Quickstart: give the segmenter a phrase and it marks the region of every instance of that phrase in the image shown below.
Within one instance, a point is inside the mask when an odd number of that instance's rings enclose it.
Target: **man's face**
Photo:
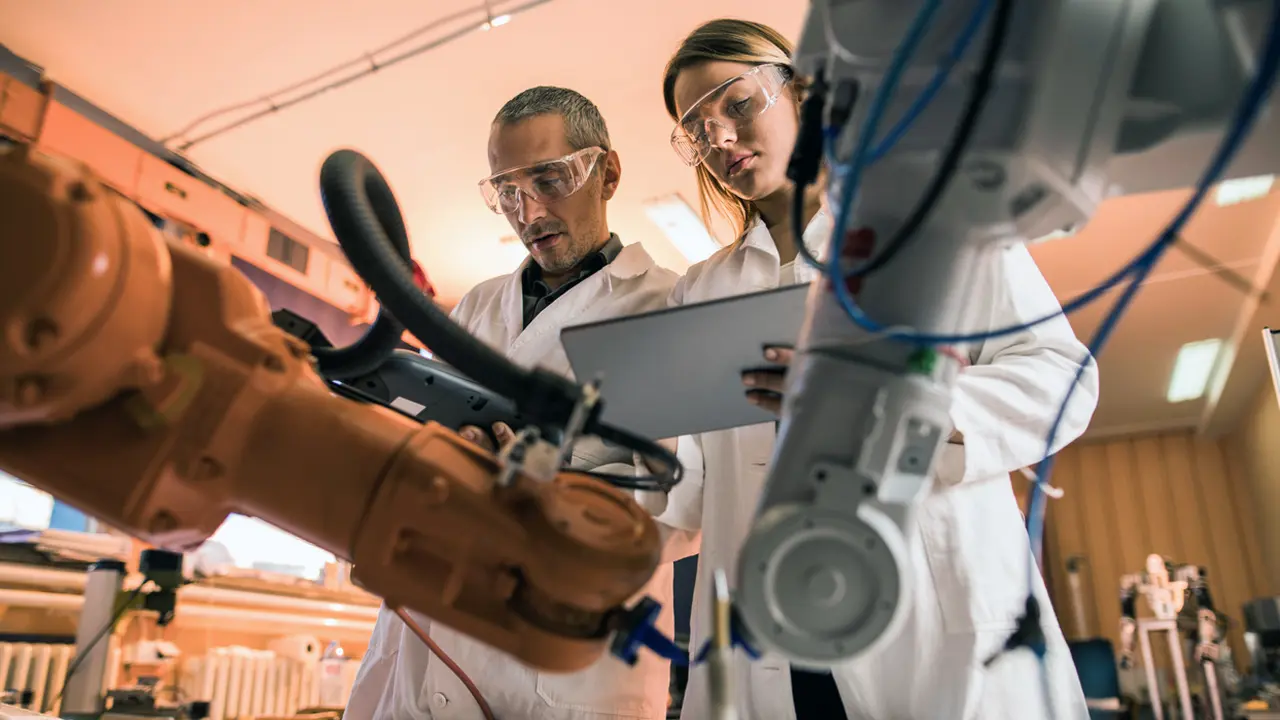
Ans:
[[[505,215],[533,258],[547,275],[563,274],[573,269],[608,238],[605,208],[606,202],[616,190],[619,174],[616,153],[611,152],[597,159],[596,166],[581,189],[566,198],[544,204],[522,194],[519,208]],[[575,151],[567,142],[563,117],[556,113],[532,117],[510,125],[495,125],[491,132],[488,152],[491,173],[495,173],[559,158]]]

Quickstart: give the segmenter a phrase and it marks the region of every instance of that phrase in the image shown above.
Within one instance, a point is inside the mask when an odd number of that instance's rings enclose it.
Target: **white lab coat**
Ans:
[[[913,540],[914,593],[909,619],[901,636],[887,651],[846,664],[833,672],[850,720],[1028,720],[1046,716],[1037,665],[1026,651],[1004,657],[988,670],[981,663],[1004,642],[1025,604],[1029,545],[1008,472],[1039,461],[1049,426],[1086,350],[1062,318],[1019,334],[980,343],[968,353],[973,364],[961,373],[951,415],[966,444],[945,446],[931,491],[923,502]],[[709,632],[711,572],[722,567],[733,583],[738,552],[752,523],[775,440],[774,423],[680,438],[678,453],[686,468],[685,478],[666,499],[650,495],[661,523],[703,533],[691,626],[691,647],[701,647]],[[685,304],[779,286],[780,260],[767,227],[759,221],[742,240],[690,269],[674,290],[671,304]],[[1040,317],[1059,306],[1024,246],[993,252],[979,302],[992,329]],[[794,720],[789,669],[785,659],[768,656],[749,665],[739,652],[736,681],[739,716],[745,720]],[[1040,576],[1035,579],[1049,645],[1047,662],[1056,720],[1087,718],[1083,694]],[[1083,433],[1096,405],[1099,378],[1091,365],[1059,430],[1059,448]],[[708,718],[705,667],[693,668],[681,716],[686,720]],[[806,228],[805,245],[820,254],[830,235],[832,221],[824,210]],[[815,272],[798,259],[794,273],[798,282],[811,280]]]
[[[665,718],[669,694],[669,665],[650,653],[644,653],[634,669],[607,654],[589,669],[574,674],[543,674],[530,669],[506,655],[416,614],[415,619],[475,683],[499,720],[607,720]],[[482,340],[506,353],[507,357],[525,368],[537,365],[569,376],[572,372],[559,338],[561,327],[664,307],[677,275],[656,265],[640,244],[625,246],[611,263],[559,297],[524,327],[520,272],[488,280],[465,295],[453,312],[453,318]],[[478,706],[458,678],[393,614],[382,608],[345,712],[350,720],[483,720]],[[658,625],[671,634],[672,564],[661,565],[643,592],[660,601],[666,609]],[[582,443],[575,447],[575,463],[612,472],[630,472],[630,453],[621,453],[626,466],[608,467],[618,453]]]

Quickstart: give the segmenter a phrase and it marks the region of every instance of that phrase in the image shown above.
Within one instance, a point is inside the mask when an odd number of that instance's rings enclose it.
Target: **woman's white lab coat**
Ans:
[[[1086,350],[1063,318],[1016,335],[986,341],[970,350],[972,365],[961,373],[951,415],[965,445],[948,445],[939,461],[934,486],[923,503],[913,544],[914,594],[907,627],[887,651],[837,668],[833,673],[851,720],[1028,720],[1045,716],[1041,675],[1026,650],[1002,658],[987,670],[981,664],[1004,642],[1025,604],[1029,545],[1008,472],[1039,461],[1050,424]],[[672,491],[660,520],[673,527],[703,532],[691,625],[692,647],[699,647],[707,636],[710,611],[708,595],[712,570],[722,567],[734,581],[737,553],[753,520],[775,438],[773,423],[679,439],[679,454],[686,468],[685,480]],[[672,304],[685,304],[779,286],[780,259],[767,227],[759,221],[743,239],[690,269],[673,291]],[[977,298],[992,329],[1040,317],[1057,309],[1057,301],[1024,246],[1017,246],[991,254],[988,282],[974,283],[987,291]],[[741,719],[784,720],[794,717],[788,663],[775,656],[747,664],[739,652],[736,685]],[[1040,576],[1034,589],[1040,600],[1049,647],[1047,667],[1056,720],[1086,719],[1084,697]],[[1058,433],[1059,448],[1083,433],[1097,404],[1098,378],[1091,364]],[[692,720],[708,717],[705,668],[693,668],[681,718]],[[817,253],[828,240],[832,223],[829,215],[821,211],[806,229],[804,243]],[[798,260],[795,273],[798,283],[813,278],[813,271]]]
[[[665,717],[669,693],[669,665],[650,653],[644,653],[634,669],[607,654],[588,670],[571,674],[543,674],[530,669],[506,655],[416,614],[415,619],[476,684],[499,720],[531,719],[546,720],[654,720]],[[662,308],[678,276],[657,266],[640,244],[627,245],[606,268],[590,276],[549,305],[524,328],[520,272],[483,282],[465,296],[453,312],[453,318],[482,340],[505,352],[508,358],[525,367],[539,366],[568,375],[572,373],[559,339],[560,329],[569,325]],[[481,712],[463,684],[402,622],[384,608],[379,614],[371,641],[355,682],[345,716],[354,720],[482,720]],[[643,592],[662,602],[666,611],[658,622],[666,634],[672,633],[672,565],[662,565]],[[620,453],[581,443],[575,449],[575,464],[615,472],[629,472],[632,466],[607,467]],[[621,452],[622,461],[630,461],[629,453]]]

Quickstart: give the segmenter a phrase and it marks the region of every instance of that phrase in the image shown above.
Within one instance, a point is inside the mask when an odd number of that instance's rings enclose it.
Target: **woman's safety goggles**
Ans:
[[[671,136],[670,141],[677,154],[688,166],[695,166],[702,162],[725,133],[735,136],[776,103],[790,76],[790,70],[782,65],[770,64],[758,66],[722,84],[706,94],[690,107],[681,118]]]
[[[590,176],[600,157],[607,152],[599,147],[589,147],[559,158],[540,162],[527,166],[505,170],[479,182],[479,188],[486,203],[493,212],[500,214],[516,212],[520,207],[522,197],[546,204],[567,198],[580,190]]]

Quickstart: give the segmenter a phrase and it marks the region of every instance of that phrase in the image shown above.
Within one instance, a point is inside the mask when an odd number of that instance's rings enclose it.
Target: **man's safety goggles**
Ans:
[[[747,126],[776,103],[790,77],[790,70],[780,65],[770,64],[760,66],[727,81],[706,94],[691,106],[681,118],[671,136],[670,141],[678,156],[689,166],[696,166],[707,156],[725,131],[736,136],[739,130]]]
[[[505,170],[479,182],[479,188],[486,203],[493,212],[500,214],[512,213],[520,208],[521,196],[544,204],[551,203],[568,197],[580,190],[590,176],[600,157],[607,152],[599,147],[589,147],[562,157],[522,167]]]

